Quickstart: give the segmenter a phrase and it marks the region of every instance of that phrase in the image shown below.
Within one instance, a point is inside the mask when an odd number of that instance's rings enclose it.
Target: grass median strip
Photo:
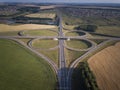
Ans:
[[[81,51],[77,52],[79,51],[68,50],[70,49],[65,49],[65,57],[67,61],[67,66],[68,66],[74,61],[85,53],[84,51],[79,52]]]
[[[58,65],[59,64],[58,61],[58,48],[54,50],[36,50],[39,52],[52,60]]]

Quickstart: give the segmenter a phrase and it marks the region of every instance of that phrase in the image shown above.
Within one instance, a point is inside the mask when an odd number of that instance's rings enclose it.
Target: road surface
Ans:
[[[33,52],[40,57],[41,57],[49,63],[54,71],[55,71],[56,74],[59,82],[59,90],[71,90],[71,77],[73,72],[73,68],[75,68],[81,60],[87,57],[90,53],[94,52],[107,43],[115,40],[120,40],[120,38],[110,37],[87,37],[87,35],[85,34],[89,33],[84,31],[85,35],[79,36],[64,36],[64,34],[62,30],[63,29],[62,24],[62,18],[61,14],[57,9],[56,12],[57,10],[57,15],[59,19],[59,27],[58,25],[59,31],[59,35],[57,36],[28,36],[22,35],[22,32],[18,33],[22,36],[0,36],[0,38],[10,39],[15,41],[21,44],[28,49]],[[52,40],[56,38],[58,38],[59,42],[59,67],[50,59],[45,56],[42,54],[38,52],[33,48],[31,42],[32,44],[32,40],[30,41],[28,45],[25,44],[21,41],[17,39],[42,39],[46,40],[44,39],[52,39]],[[71,48],[66,45],[65,46],[64,40],[69,39],[67,38],[72,39],[74,39],[85,40],[91,43],[92,47],[91,48],[78,50],[73,48]],[[67,66],[66,68],[66,62],[64,48],[68,48],[72,50],[81,51],[87,51],[87,53],[86,53],[77,59],[70,65],[69,70]],[[90,39],[103,39],[108,40],[98,45],[91,41]],[[51,48],[51,49],[55,49],[56,47],[55,48]]]
[[[59,70],[58,71],[59,75],[58,73],[59,83],[59,89],[62,90],[70,90],[68,86],[67,79],[67,70],[65,57],[64,48],[64,39],[59,39],[61,38],[57,39],[59,40]],[[59,31],[59,37],[63,38],[64,38],[64,35],[62,31],[63,27],[62,29],[62,19],[61,14],[58,10],[57,12],[57,15],[59,19],[59,27],[58,25]]]

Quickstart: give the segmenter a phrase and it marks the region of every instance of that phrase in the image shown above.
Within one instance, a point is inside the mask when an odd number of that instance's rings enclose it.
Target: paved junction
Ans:
[[[58,79],[59,85],[59,90],[71,90],[71,77],[73,72],[73,68],[75,68],[81,60],[85,58],[91,53],[95,51],[106,44],[106,43],[117,40],[120,40],[120,38],[110,37],[87,37],[89,36],[85,35],[89,33],[84,31],[78,31],[84,33],[83,35],[79,36],[65,36],[66,33],[63,33],[62,19],[61,14],[58,10],[57,12],[57,16],[59,17],[58,36],[31,36],[23,35],[22,32],[18,32],[20,33],[19,35],[21,36],[0,36],[0,38],[4,38],[13,40],[21,44],[25,47],[27,48],[36,54],[41,57],[49,63],[55,72]],[[50,50],[55,50],[53,49],[59,48],[59,65],[58,65],[50,59],[46,57],[46,56],[36,51],[35,48],[32,47],[32,42],[37,39],[45,39],[43,40],[49,39],[54,40],[58,40],[59,44],[59,45],[53,48],[50,48]],[[64,48],[66,48],[76,51],[87,51],[87,53],[86,53],[74,61],[70,66],[71,67],[67,67],[66,64],[66,62]],[[67,41],[74,40],[84,40],[90,43],[91,43],[91,47],[90,47],[86,49],[75,49],[70,47],[65,44],[65,40],[69,40]],[[92,39],[98,39],[105,40],[103,39],[107,40],[103,42],[98,45],[91,40]],[[18,39],[31,39],[27,45]],[[75,32],[75,30],[74,30],[70,32]],[[77,30],[76,32],[78,32]]]

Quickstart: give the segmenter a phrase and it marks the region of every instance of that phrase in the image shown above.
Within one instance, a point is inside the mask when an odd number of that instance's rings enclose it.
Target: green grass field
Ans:
[[[58,48],[54,50],[46,50],[48,51],[44,50],[36,50],[47,57],[52,60],[58,65],[59,64],[58,61]]]
[[[86,35],[82,32],[70,32],[66,33],[66,36],[79,36]]]
[[[42,29],[47,29],[58,28],[56,26],[52,25],[48,25],[34,24],[18,24],[10,25],[4,24],[0,24],[0,32],[7,32],[11,31],[11,32],[15,31],[28,30]]]
[[[97,44],[99,44],[107,40],[103,39],[89,39],[91,40]]]
[[[21,46],[15,42],[10,40],[2,39],[0,39],[0,90],[54,90],[56,82],[56,80],[55,75],[53,71],[50,67],[43,59],[38,57],[32,53],[28,50]]]
[[[37,18],[49,18],[54,19],[56,15],[55,13],[45,13],[41,12],[43,13],[37,13],[25,15],[26,17]]]
[[[30,30],[28,31],[24,31],[23,33],[24,35],[35,36],[57,36],[57,32],[56,32],[49,30]],[[56,31],[57,31],[57,30],[56,29]]]
[[[89,42],[82,40],[69,40],[71,41],[66,41],[66,45],[72,48],[79,49],[86,49],[90,47],[91,46]]]
[[[108,35],[115,36],[120,36],[120,26],[102,26],[98,27],[98,29],[96,31],[96,33]]]
[[[67,61],[67,66],[68,66],[75,60],[85,53],[86,52],[81,52],[69,50],[70,49],[65,49],[65,57]]]
[[[46,40],[36,39],[38,40],[34,40],[32,43],[32,45],[34,48],[47,49],[56,47],[58,45],[58,41],[50,40]]]

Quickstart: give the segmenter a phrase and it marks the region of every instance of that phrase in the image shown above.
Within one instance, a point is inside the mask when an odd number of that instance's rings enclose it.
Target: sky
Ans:
[[[68,2],[73,3],[120,3],[120,0],[0,0],[0,2],[36,2],[40,3],[43,2],[43,3],[47,2],[51,3],[58,2],[63,2],[68,3],[66,2],[70,3]]]

